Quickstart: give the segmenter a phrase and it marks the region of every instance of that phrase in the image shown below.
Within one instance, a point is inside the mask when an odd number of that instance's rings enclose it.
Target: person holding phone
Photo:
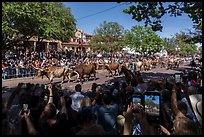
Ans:
[[[177,88],[175,84],[175,82],[172,90],[171,103],[173,113],[175,118],[174,117],[173,134],[184,135],[198,135],[199,133],[198,129],[199,129],[198,125],[192,120],[187,117],[178,109],[177,102],[177,96],[176,98],[177,92]]]
[[[177,83],[181,82],[181,78],[182,74],[180,73],[175,73],[174,75],[176,82]]]
[[[56,136],[60,134],[66,135],[70,135],[74,134],[70,131],[70,121],[68,120],[68,116],[67,112],[66,103],[64,97],[65,96],[61,96],[59,101],[61,106],[59,110],[59,112],[54,102],[53,101],[53,85],[51,84],[49,84],[48,89],[50,93],[49,97],[48,102],[44,108],[43,112],[41,114],[39,122],[40,132],[41,135],[56,135]]]
[[[21,119],[25,119],[28,131],[28,134],[31,135],[37,135],[37,132],[30,118],[30,109],[27,109],[25,112],[25,108],[23,109],[19,112],[19,116]]]
[[[158,131],[158,125],[156,124],[150,123],[147,119],[147,117],[143,107],[140,107],[140,109],[139,113],[133,113],[132,108],[132,103],[128,105],[126,114],[125,115],[125,121],[124,126],[123,135],[131,135],[132,128],[131,124],[134,117],[137,119],[138,119],[139,123],[141,127],[141,135],[159,135],[160,131],[159,129]]]
[[[155,90],[156,91],[146,91],[144,94],[144,103],[145,101],[144,108],[145,112],[147,116],[148,121],[150,121],[152,123],[159,123],[160,121],[160,95],[159,91]]]
[[[137,94],[133,94],[132,101],[132,111],[136,113],[138,113],[142,104],[142,94],[138,93]]]
[[[178,103],[177,100],[177,90],[176,83],[174,80],[174,84],[172,89],[171,102],[172,111],[174,116],[173,125],[172,131],[171,132],[169,131],[165,128],[161,126],[160,126],[163,132],[169,135],[171,134],[176,135],[200,135],[201,133],[199,126],[194,122],[183,114],[179,109],[177,103]]]

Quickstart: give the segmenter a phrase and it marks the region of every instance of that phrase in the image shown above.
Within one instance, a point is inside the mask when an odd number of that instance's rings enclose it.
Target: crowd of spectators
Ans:
[[[100,62],[101,57],[103,57],[107,63],[111,61],[114,62],[114,61],[118,62],[120,58],[121,63],[125,61],[130,58],[134,58],[137,56],[121,52],[116,52],[92,51],[86,52],[83,50],[79,52],[76,52],[72,50],[58,51],[51,51],[51,50],[39,52],[35,51],[31,51],[28,49],[24,50],[14,51],[9,50],[2,54],[2,79],[5,80],[11,78],[25,77],[36,76],[38,72],[39,68],[42,68],[48,65],[57,65],[70,67],[69,66],[75,65],[85,60],[85,58],[89,58],[92,62],[99,64]],[[98,70],[98,65],[97,68]]]
[[[145,81],[141,74],[131,80],[129,85],[125,82],[117,81],[113,83],[100,84],[94,83],[92,85],[91,91],[87,92],[83,91],[82,86],[77,84],[74,91],[64,90],[56,84],[43,85],[26,83],[19,83],[15,90],[6,102],[2,102],[2,135],[55,135],[57,136],[62,135],[66,136],[73,135],[150,135],[202,135],[202,83],[200,78],[196,72],[192,71],[183,71],[179,82],[175,81],[174,77],[170,77],[166,79]],[[132,97],[138,92],[143,95],[148,91],[158,91],[160,95],[160,123],[155,123],[148,120],[143,106],[139,107],[140,112],[132,112]],[[13,103],[16,98],[16,104]]]
[[[83,50],[76,52],[72,50],[59,51],[51,50],[38,52],[36,51],[31,51],[28,49],[24,50],[20,50],[16,51],[9,50],[4,53],[2,53],[2,80],[11,79],[9,78],[28,77],[33,77],[37,76],[38,72],[39,69],[48,66],[52,65],[63,66],[67,67],[74,66],[77,64],[85,62],[87,58],[90,62],[97,64],[96,65],[96,69],[101,69],[100,64],[105,63],[113,62],[122,63],[130,62],[143,56],[141,56],[134,54],[128,54],[130,53],[120,51],[118,52],[93,51],[85,52],[87,51]],[[171,56],[168,58],[172,58]]]

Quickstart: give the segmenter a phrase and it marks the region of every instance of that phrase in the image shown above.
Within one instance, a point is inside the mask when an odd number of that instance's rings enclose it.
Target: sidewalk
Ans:
[[[22,80],[28,79],[32,79],[34,77],[30,76],[32,77],[25,77],[15,78],[3,79],[2,78],[2,82],[9,81],[17,80],[21,80],[24,79]]]

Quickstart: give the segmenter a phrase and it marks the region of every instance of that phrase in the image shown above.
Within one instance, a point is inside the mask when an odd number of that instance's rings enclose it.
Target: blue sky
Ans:
[[[117,22],[125,28],[123,29],[127,29],[131,30],[132,26],[138,25],[142,25],[143,27],[144,23],[142,22],[136,22],[138,21],[131,19],[131,15],[123,13],[122,10],[128,8],[126,7],[131,6],[127,4],[129,3],[105,2],[66,2],[64,3],[68,8],[69,6],[74,17],[77,21],[76,24],[77,28],[78,28],[82,29],[85,33],[92,34],[97,27],[99,27],[99,24],[103,22],[103,21],[112,22]],[[161,32],[157,32],[158,35],[163,38],[166,37],[170,38],[171,37],[175,34],[180,32],[181,31],[187,31],[187,29],[191,29],[193,25],[193,24],[190,18],[185,14],[183,16],[175,17],[171,17],[168,15],[163,16],[162,19],[163,31]],[[124,5],[119,6],[105,12],[92,16],[78,20],[77,19],[108,9],[118,5],[122,4],[124,3]]]
[[[154,95],[155,100],[152,101],[156,104],[159,104],[159,96]],[[145,95],[145,100],[148,99],[150,99],[150,96],[149,95]]]

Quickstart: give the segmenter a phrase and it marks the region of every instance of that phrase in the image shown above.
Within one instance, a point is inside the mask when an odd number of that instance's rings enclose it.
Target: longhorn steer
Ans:
[[[80,81],[83,85],[83,82],[84,78],[83,80],[84,75],[89,75],[88,80],[90,78],[91,74],[94,74],[94,80],[96,80],[96,69],[95,64],[86,64],[82,63],[78,65],[77,65],[75,69],[75,70],[79,75]]]
[[[45,70],[40,70],[38,74],[38,77],[42,76],[43,79],[44,74],[50,81],[51,84],[53,80],[53,78],[59,78],[63,77],[63,79],[61,83],[62,85],[66,77],[68,78],[68,83],[71,79],[71,73],[73,73],[73,71],[71,71],[72,69],[64,67],[53,66],[49,66],[45,68],[43,69]],[[79,77],[78,73],[76,72],[74,73],[77,73],[78,77]]]
[[[111,73],[112,77],[113,75],[112,70],[115,71],[115,75],[114,73],[115,76],[118,70],[118,75],[119,73],[119,67],[120,67],[119,63],[110,63],[108,64],[104,64],[103,69],[107,69],[109,72],[109,78]]]

